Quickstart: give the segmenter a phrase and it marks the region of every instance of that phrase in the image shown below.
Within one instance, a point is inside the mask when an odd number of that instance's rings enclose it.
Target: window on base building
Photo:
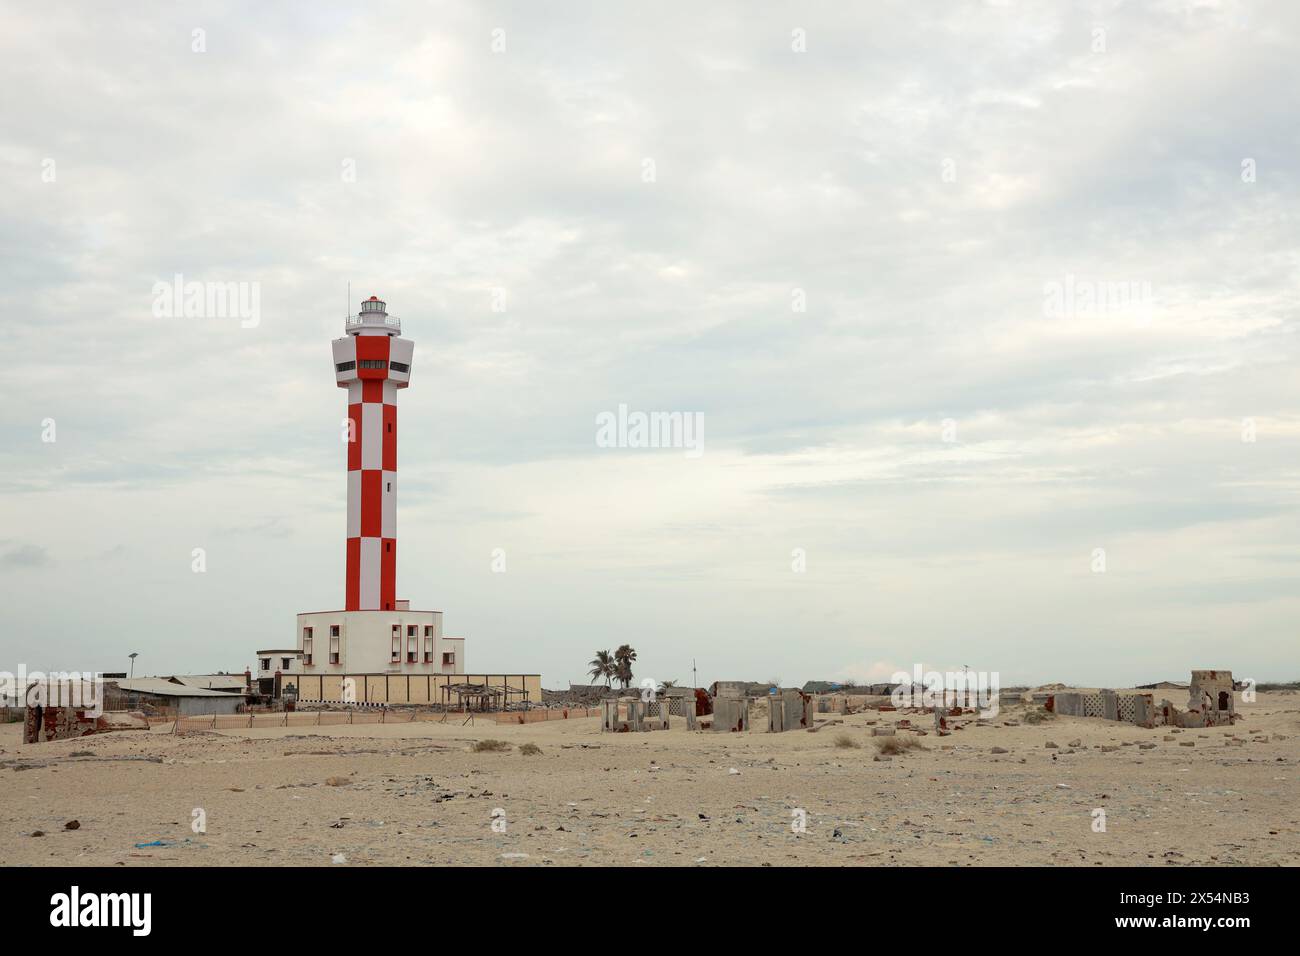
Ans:
[[[340,639],[336,634],[331,636],[330,645],[329,661],[332,665],[340,663]],[[336,631],[336,627],[331,630]]]
[[[282,670],[288,670],[290,667],[291,658],[287,657],[282,657]]]
[[[260,658],[260,667],[262,671],[270,671],[271,659],[268,657],[264,658]]]
[[[312,662],[313,641],[310,635],[310,628],[307,629],[308,634],[304,636],[303,647],[303,662],[305,666],[310,666]]]
[[[431,627],[426,626],[424,640],[424,663],[433,663],[433,656],[434,652],[433,647],[434,640]]]
[[[395,624],[392,627],[392,637],[390,662],[395,663],[400,662],[401,658],[401,647],[400,626]]]
[[[455,657],[454,652],[444,652],[442,660],[444,666],[454,666],[455,662]]]

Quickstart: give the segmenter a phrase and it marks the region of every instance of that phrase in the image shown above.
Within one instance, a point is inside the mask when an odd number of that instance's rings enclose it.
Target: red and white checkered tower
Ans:
[[[395,610],[397,446],[397,390],[408,387],[414,342],[400,337],[400,320],[387,314],[385,302],[373,296],[362,302],[360,313],[347,318],[345,336],[332,342],[337,386],[348,389],[348,488],[345,611],[370,610]]]

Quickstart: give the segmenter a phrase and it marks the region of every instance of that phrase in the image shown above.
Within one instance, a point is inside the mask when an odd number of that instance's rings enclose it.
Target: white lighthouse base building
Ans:
[[[444,637],[442,630],[442,611],[407,610],[399,600],[395,611],[333,611],[301,613],[296,616],[301,654],[296,671],[303,674],[354,673],[451,674],[464,673],[464,639]]]
[[[341,610],[298,613],[296,649],[258,651],[259,679],[275,681],[272,692],[278,697],[292,685],[295,696],[305,700],[304,690],[319,690],[311,699],[344,702],[389,702],[387,692],[371,701],[357,685],[355,674],[377,678],[465,674],[464,638],[443,636],[442,611],[410,610],[408,601],[397,601],[395,611]],[[353,688],[346,686],[342,679],[352,676]],[[440,702],[421,695],[419,702]],[[437,687],[448,683],[440,680],[428,686]],[[338,693],[326,694],[327,689],[334,689]],[[540,695],[528,697],[536,701]]]
[[[258,651],[258,675],[261,693],[274,697],[291,696],[303,704],[388,706],[393,705],[438,705],[454,707],[461,703],[455,688],[478,684],[499,692],[498,705],[542,702],[540,674],[467,673],[463,638],[442,635],[442,611],[410,610],[406,601],[397,601],[395,611],[322,611],[297,614],[296,647]]]

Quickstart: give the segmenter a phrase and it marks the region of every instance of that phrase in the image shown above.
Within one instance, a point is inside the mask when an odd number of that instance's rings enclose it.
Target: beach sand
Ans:
[[[932,731],[929,715],[869,712],[842,717],[843,724],[773,735],[670,732],[602,735],[598,718],[517,725],[438,723],[272,728],[173,735],[163,728],[23,746],[20,724],[0,725],[0,864],[92,866],[600,865],[1296,865],[1300,854],[1300,693],[1270,693],[1239,707],[1245,719],[1231,728],[1155,730],[1095,719],[1063,718],[1015,726],[1025,708],[1004,708],[991,725],[918,738],[924,748],[878,762],[870,728],[906,720]],[[472,752],[474,742],[491,738],[511,744],[506,752]],[[206,818],[206,833],[191,829],[196,807]],[[1096,809],[1105,810],[1105,832],[1095,832]],[[524,742],[538,745],[539,755],[521,754]],[[807,830],[793,832],[800,810]],[[836,746],[842,736],[859,746]]]

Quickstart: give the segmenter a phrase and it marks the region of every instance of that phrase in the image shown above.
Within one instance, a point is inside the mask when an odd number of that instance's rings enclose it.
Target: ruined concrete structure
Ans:
[[[674,701],[670,698],[657,696],[653,701],[635,697],[627,697],[601,700],[602,732],[622,733],[627,732],[645,732],[655,730],[669,730],[674,709]],[[678,705],[677,715],[683,718],[687,730],[696,730],[696,718],[693,707],[683,709]]]
[[[797,689],[782,689],[775,693],[770,690],[762,695],[746,695],[744,682],[720,682],[714,686],[719,691],[714,703],[712,730],[716,732],[784,732],[790,730],[813,728],[816,703],[813,696]]]
[[[602,732],[615,733],[640,732],[644,729],[643,724],[644,715],[641,700],[637,698],[604,699],[601,703],[602,717]]]
[[[1191,675],[1188,708],[1189,719],[1196,721],[1185,726],[1216,726],[1230,724],[1235,714],[1235,687],[1231,672],[1212,670],[1194,670]]]
[[[714,703],[714,709],[712,725],[712,730],[716,732],[747,732],[750,727],[750,714],[749,699],[744,697],[716,697]]]
[[[1180,727],[1198,728],[1230,725],[1236,717],[1235,704],[1235,685],[1230,671],[1218,670],[1192,670],[1187,710],[1180,710],[1168,699],[1163,700],[1157,713],[1159,722]]]
[[[813,727],[815,706],[812,696],[797,689],[784,690],[777,696],[769,697],[769,715],[768,731],[774,733],[802,729],[809,729]]]
[[[1160,725],[1192,728],[1228,725],[1235,719],[1235,686],[1230,670],[1197,670],[1192,672],[1187,709],[1182,711],[1166,698],[1157,707],[1152,693],[1143,691],[1089,690],[1059,691],[1051,695],[1046,705],[1048,709],[1064,716],[1094,717],[1133,723],[1148,728]]]

